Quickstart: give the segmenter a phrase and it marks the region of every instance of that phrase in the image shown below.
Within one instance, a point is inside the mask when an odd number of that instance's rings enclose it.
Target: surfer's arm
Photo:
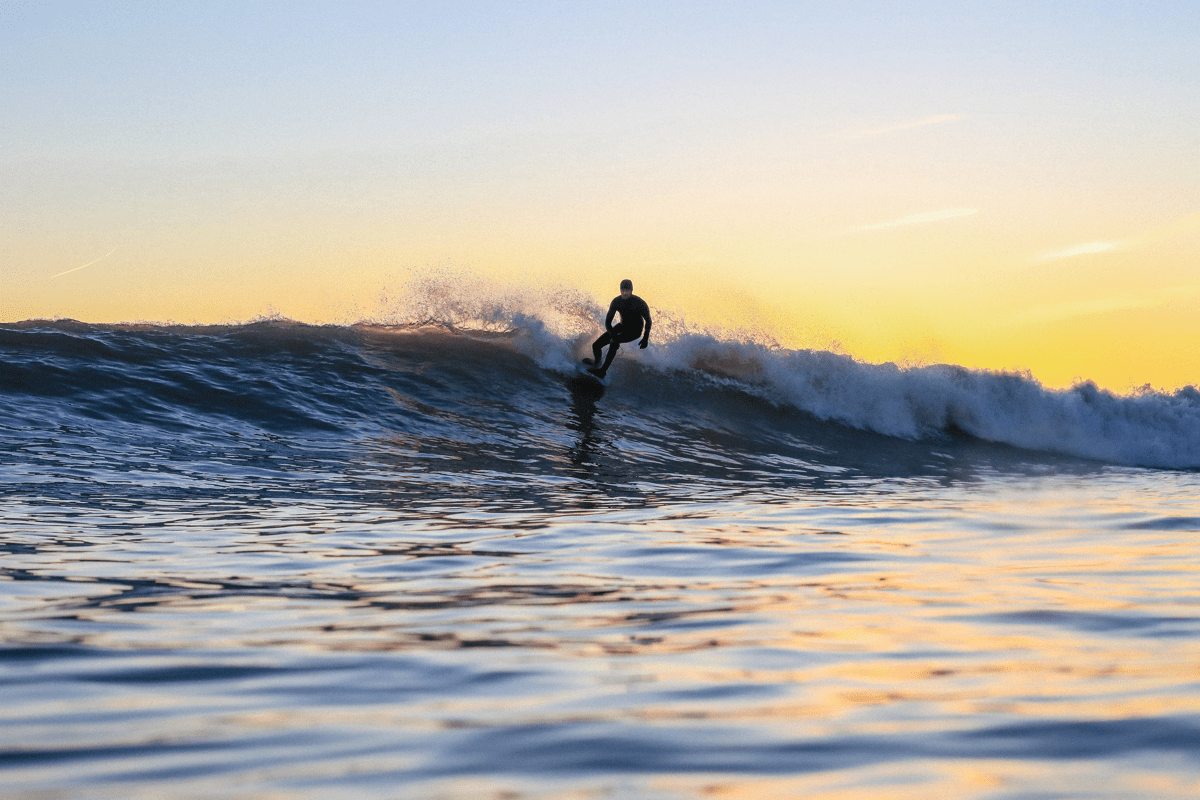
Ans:
[[[648,345],[650,333],[652,325],[648,304],[643,301],[642,304],[642,316],[645,322],[644,333],[639,345],[640,349],[645,349]]]
[[[606,330],[611,331],[612,329],[612,322],[617,310],[617,304],[615,299],[610,305],[605,321],[605,326]]]

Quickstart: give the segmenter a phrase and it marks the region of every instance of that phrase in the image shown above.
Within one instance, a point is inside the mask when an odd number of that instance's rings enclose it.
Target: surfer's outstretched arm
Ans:
[[[613,320],[618,310],[618,303],[619,297],[616,297],[611,303],[605,319],[605,326],[606,330],[611,331],[613,326]]]

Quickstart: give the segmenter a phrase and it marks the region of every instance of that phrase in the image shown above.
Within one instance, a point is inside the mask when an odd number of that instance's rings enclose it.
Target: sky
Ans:
[[[233,322],[274,314],[317,324],[379,317],[382,302],[424,275],[460,276],[532,293],[568,286],[606,304],[626,276],[655,311],[702,328],[757,332],[787,347],[833,348],[867,361],[1027,371],[1052,388],[1087,379],[1120,392],[1200,384],[1200,3],[1181,2],[612,2],[118,3],[0,2],[0,323],[52,317],[97,322]]]

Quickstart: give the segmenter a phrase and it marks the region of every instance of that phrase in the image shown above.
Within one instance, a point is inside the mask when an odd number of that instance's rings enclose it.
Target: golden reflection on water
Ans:
[[[1075,796],[1102,795],[1117,785],[1128,797],[1155,798],[1195,797],[1200,794],[1200,780],[1160,772],[1137,764],[1115,764],[1111,781],[1098,780],[1094,767],[1067,763],[1048,768],[1045,764],[1018,760],[991,759],[954,761],[917,760],[787,777],[669,776],[654,779],[655,790],[683,797],[710,798],[714,800],[855,800],[909,800],[994,798],[997,792],[1037,796]]]
[[[701,732],[718,725],[793,742],[850,741],[943,737],[985,726],[1057,720],[1117,721],[1200,714],[1196,563],[1190,534],[1122,528],[1161,511],[1127,502],[1099,513],[1040,492],[1015,491],[1008,504],[951,493],[955,502],[879,511],[806,502],[741,507],[727,514],[637,509],[553,519],[514,530],[481,510],[479,527],[443,520],[424,531],[411,520],[381,533],[360,520],[312,522],[299,507],[252,525],[219,525],[199,532],[208,544],[180,557],[176,541],[194,542],[194,519],[143,514],[145,527],[102,560],[88,547],[44,547],[23,562],[40,580],[6,582],[3,636],[25,642],[70,640],[95,649],[147,655],[125,674],[87,678],[102,687],[90,702],[93,713],[162,712],[136,735],[204,739],[215,731],[379,730],[429,737],[519,727],[627,726],[621,730]],[[1185,769],[1157,770],[1126,753],[1094,762],[901,755],[844,769],[835,764],[788,776],[722,774],[654,775],[645,781],[663,793],[712,798],[857,797],[985,797],[998,792],[1080,792],[1080,781],[1109,781],[1129,796],[1184,796],[1200,789]],[[300,688],[264,701],[252,691],[199,688],[200,703],[171,680],[138,682],[138,669],[160,669],[155,653],[260,667],[263,681],[293,681]],[[498,796],[562,798],[577,792],[554,782],[498,777],[490,779],[432,779],[419,785],[449,797]],[[95,734],[83,725],[70,735],[52,723],[26,723],[8,734],[86,743]],[[358,756],[355,769],[403,772],[422,760],[399,752]],[[396,666],[407,657],[438,665],[429,683],[410,688]],[[353,701],[307,699],[303,670],[326,670],[315,685],[356,695]],[[346,762],[299,765],[292,774],[320,779],[345,774]],[[63,710],[52,703],[24,707],[26,718],[53,717]],[[469,688],[480,671],[504,680],[495,691]]]

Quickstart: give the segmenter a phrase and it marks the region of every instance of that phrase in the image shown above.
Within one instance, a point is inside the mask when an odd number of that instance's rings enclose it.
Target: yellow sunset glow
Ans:
[[[1194,325],[1200,245],[1194,56],[1169,15],[1078,19],[1063,10],[990,6],[978,20],[929,8],[879,6],[870,14],[765,4],[749,10],[684,8],[464,9],[209,10],[184,20],[169,12],[28,13],[3,32],[5,146],[0,153],[0,181],[7,187],[0,322],[65,317],[89,321],[223,322],[274,314],[309,322],[351,322],[380,314],[379,298],[417,275],[452,271],[532,293],[554,285],[581,290],[604,305],[627,276],[656,311],[706,329],[759,332],[786,347],[834,347],[862,359],[1028,371],[1051,387],[1085,379],[1122,392],[1146,384],[1171,389],[1200,380],[1200,337]]]

